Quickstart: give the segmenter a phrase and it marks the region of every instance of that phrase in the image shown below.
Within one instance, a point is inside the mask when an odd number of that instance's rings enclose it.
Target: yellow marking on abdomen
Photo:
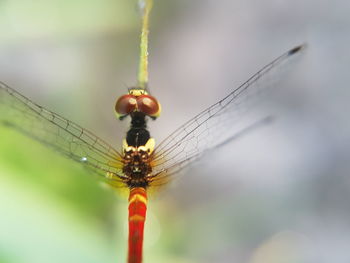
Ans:
[[[147,204],[147,197],[146,199],[143,195],[139,194],[134,194],[129,201],[129,203],[132,203],[137,201],[141,202],[145,204]]]
[[[140,221],[145,221],[145,217],[144,217],[140,215],[136,214],[134,215],[129,218],[129,221],[137,221],[135,222]]]

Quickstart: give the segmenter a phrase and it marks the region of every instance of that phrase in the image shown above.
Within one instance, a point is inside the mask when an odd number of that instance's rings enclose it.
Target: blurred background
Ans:
[[[152,133],[158,142],[181,124],[200,111],[220,99],[264,65],[288,49],[305,42],[309,43],[307,51],[281,83],[284,96],[275,96],[269,102],[278,121],[244,136],[188,169],[185,175],[168,186],[150,201],[146,226],[144,254],[144,262],[175,262],[179,263],[212,262],[283,263],[294,262],[349,262],[350,227],[349,222],[350,210],[349,145],[350,137],[348,72],[350,57],[350,21],[349,17],[350,3],[345,1],[215,0],[155,0],[151,18],[150,53],[150,88],[163,105],[162,116],[155,122],[150,124]],[[45,0],[27,1],[11,0],[0,2],[0,79],[37,103],[87,128],[119,149],[121,141],[128,127],[127,121],[121,123],[115,119],[113,109],[116,98],[136,83],[140,22],[136,1],[110,0],[71,1]],[[0,263],[43,262],[125,262],[127,238],[127,201],[99,183],[94,176],[89,176],[82,167],[8,128],[0,127]]]

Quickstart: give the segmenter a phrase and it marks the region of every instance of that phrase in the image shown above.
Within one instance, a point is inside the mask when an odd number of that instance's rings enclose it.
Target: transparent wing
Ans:
[[[86,167],[104,177],[109,173],[109,175],[113,174],[117,176],[109,176],[111,178],[122,181],[123,177],[121,170],[121,155],[111,146],[87,130],[72,122],[38,105],[5,84],[0,82],[0,122],[5,125],[12,127],[21,132],[58,151],[68,157],[83,164]]]
[[[180,175],[183,169],[190,164],[192,165],[196,160],[206,152],[204,150],[203,152],[189,157],[177,163],[175,163],[165,169],[153,174],[149,178],[149,185],[152,186],[159,187],[163,185],[168,183],[176,175]],[[245,126],[241,129],[234,132],[231,136],[226,138],[225,140],[220,143],[215,145],[210,148],[212,150],[219,148],[233,141],[238,139],[243,136],[261,127],[270,124],[274,120],[273,116],[266,116],[266,117],[259,119],[256,121]]]
[[[221,146],[227,142],[232,140],[235,136],[254,124],[260,116],[251,121],[246,122],[242,116],[256,106],[258,100],[261,99],[261,93],[266,91],[273,87],[276,81],[276,76],[280,76],[281,71],[285,70],[291,58],[300,53],[304,46],[302,45],[294,48],[283,54],[261,69],[239,87],[235,89],[225,97],[213,105],[203,111],[177,129],[164,140],[155,148],[153,172],[149,177],[155,186],[170,179],[170,175],[177,173],[195,159],[198,159],[206,150]]]

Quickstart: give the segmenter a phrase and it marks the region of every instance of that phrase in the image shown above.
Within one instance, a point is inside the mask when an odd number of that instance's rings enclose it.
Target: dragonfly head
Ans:
[[[115,105],[115,111],[117,118],[121,120],[133,112],[138,111],[143,113],[153,119],[157,118],[160,114],[161,108],[160,104],[156,98],[148,94],[146,90],[138,88],[130,88],[128,94],[123,95],[119,97]]]

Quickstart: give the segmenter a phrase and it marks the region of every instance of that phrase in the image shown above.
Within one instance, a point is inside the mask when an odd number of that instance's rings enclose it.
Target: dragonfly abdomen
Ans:
[[[145,188],[141,187],[137,187],[130,190],[129,201],[129,219],[128,217],[129,225],[129,237],[128,244],[129,242],[128,257],[128,263],[138,263],[142,261],[142,252],[143,236],[145,219],[146,215],[147,205],[147,194]]]

